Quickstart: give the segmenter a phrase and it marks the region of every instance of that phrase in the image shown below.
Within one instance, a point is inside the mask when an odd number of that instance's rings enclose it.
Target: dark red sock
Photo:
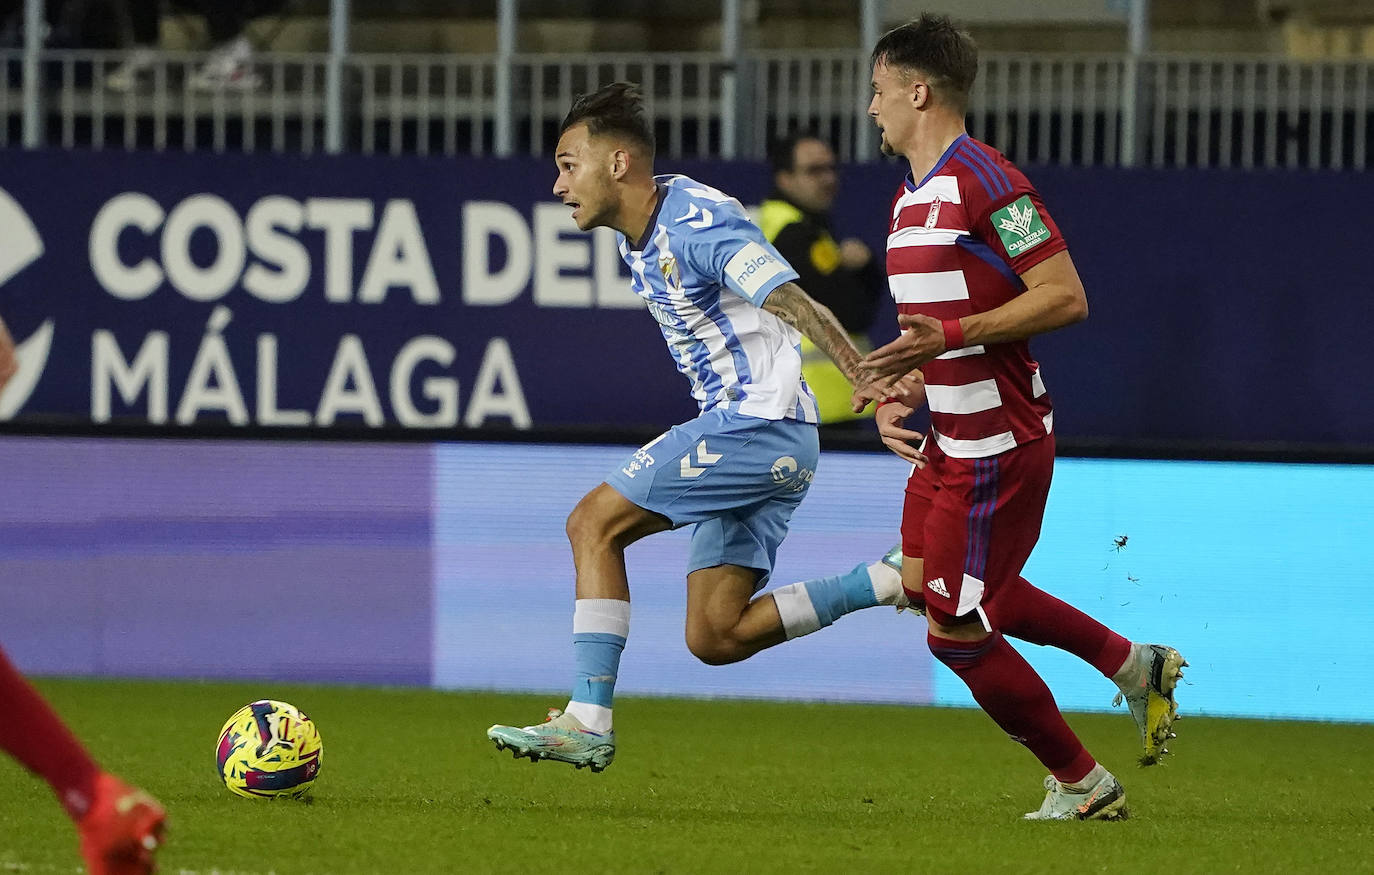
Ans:
[[[959,641],[928,635],[928,644],[933,655],[952,669],[969,688],[978,704],[1013,739],[1025,745],[1058,780],[1064,783],[1074,783],[1086,776],[1096,763],[1064,720],[1048,687],[1036,672],[998,631],[979,643]]]
[[[79,820],[89,806],[95,781],[99,773],[97,765],[53,710],[11,664],[4,652],[0,653],[0,747],[49,783],[61,803],[74,820]]]
[[[1007,591],[999,592],[988,612],[996,618],[996,626],[1006,635],[1035,644],[1052,646],[1077,656],[1092,665],[1106,677],[1111,678],[1123,665],[1130,651],[1131,642],[1076,608],[1041,590],[1022,578],[1018,578],[1017,583]]]

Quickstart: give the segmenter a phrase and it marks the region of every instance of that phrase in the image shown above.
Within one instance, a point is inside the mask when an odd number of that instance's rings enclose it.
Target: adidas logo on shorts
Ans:
[[[949,598],[950,596],[944,581],[941,576],[927,582],[926,585],[931,591],[945,598]]]

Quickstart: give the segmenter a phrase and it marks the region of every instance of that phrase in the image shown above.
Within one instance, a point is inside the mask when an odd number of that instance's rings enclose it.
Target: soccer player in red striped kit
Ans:
[[[162,838],[165,816],[160,805],[149,796],[101,769],[53,710],[26,681],[0,649],[0,748],[47,782],[80,833],[80,849],[90,875],[140,875],[154,871],[153,856]],[[0,319],[0,392],[19,369],[15,345],[4,322]]]
[[[1027,339],[1087,318],[1086,296],[1063,237],[1032,184],[1006,157],[965,133],[965,108],[978,66],[974,41],[945,17],[926,15],[883,36],[873,51],[873,98],[868,111],[881,131],[883,152],[907,157],[911,169],[889,213],[887,268],[903,334],[864,358],[881,375],[923,375],[924,391],[883,402],[875,415],[884,443],[913,464],[902,518],[903,582],[914,604],[925,598],[930,651],[968,686],[974,698],[1004,731],[1027,747],[1050,773],[1042,806],[1027,819],[1121,819],[1128,814],[1124,789],[1093,757],[1065,722],[1045,682],[1003,636],[1057,647],[1077,655],[1117,683],[1141,731],[1145,764],[1159,761],[1176,712],[1173,694],[1184,661],[1172,647],[1134,643],[1026,581],[1019,575],[1038,538],[1053,469],[1053,410],[1038,363],[1030,356]],[[931,412],[930,434],[917,449],[920,433],[905,429],[905,421],[924,400]]]

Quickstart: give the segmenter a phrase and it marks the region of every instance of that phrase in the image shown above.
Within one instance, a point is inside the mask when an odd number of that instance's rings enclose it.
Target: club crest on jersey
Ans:
[[[666,283],[670,288],[677,290],[682,289],[681,271],[675,257],[670,254],[664,254],[659,257],[658,267]]]
[[[925,229],[932,229],[937,227],[940,210],[943,200],[939,195],[936,195],[930,205],[924,225]]]
[[[1023,196],[993,213],[992,218],[997,231],[1009,256],[1016,256],[1050,239],[1051,233],[1043,222],[1028,195]]]

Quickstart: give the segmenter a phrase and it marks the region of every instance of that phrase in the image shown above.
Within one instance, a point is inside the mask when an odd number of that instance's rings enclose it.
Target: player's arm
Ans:
[[[901,337],[875,351],[864,362],[884,374],[919,366],[952,348],[1013,342],[1050,332],[1086,319],[1088,312],[1085,290],[1067,250],[1058,252],[1020,274],[1026,290],[993,310],[943,322],[923,314],[900,314],[897,320],[904,331]]]
[[[886,385],[874,386],[875,376],[872,370],[861,364],[861,355],[848,336],[843,327],[829,309],[813,299],[796,283],[788,281],[771,290],[761,307],[798,330],[828,356],[856,389],[856,393],[869,400],[880,400],[887,395]]]
[[[3,320],[0,318],[0,391],[2,391],[10,379],[18,371],[18,361],[16,355],[16,347]]]
[[[1088,306],[1084,288],[1069,253],[1065,250],[1057,253],[1020,274],[1026,290],[1006,303],[990,311],[964,317],[959,320],[965,345],[993,344],[1017,341],[1053,331],[1084,320],[1088,317]]]
[[[882,374],[897,374],[918,366],[951,349],[1019,341],[1084,320],[1088,310],[1084,289],[1058,227],[1030,182],[1016,168],[1006,165],[1003,172],[1010,189],[994,199],[985,185],[961,186],[964,202],[973,220],[971,232],[1001,258],[1008,269],[1020,278],[1023,290],[998,308],[957,319],[938,320],[925,315],[907,314],[898,316],[903,335],[866,357],[865,362]]]

